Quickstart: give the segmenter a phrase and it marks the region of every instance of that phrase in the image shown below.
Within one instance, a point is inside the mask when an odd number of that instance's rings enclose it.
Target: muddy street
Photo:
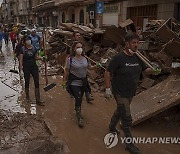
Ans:
[[[1,142],[0,150],[0,154],[19,154],[30,153],[34,154],[37,153],[41,154],[56,153],[85,154],[126,154],[130,153],[124,149],[124,145],[120,141],[114,148],[108,149],[106,147],[103,140],[108,131],[108,124],[116,106],[114,100],[109,101],[107,102],[102,93],[93,93],[95,99],[92,104],[88,104],[85,99],[83,99],[82,112],[84,118],[85,126],[83,129],[78,127],[74,109],[74,99],[70,97],[68,93],[61,87],[62,79],[60,75],[48,77],[50,83],[54,82],[58,85],[45,93],[43,89],[45,85],[45,81],[43,73],[41,73],[40,78],[41,79],[40,84],[42,99],[46,101],[44,107],[36,105],[35,102],[33,82],[31,78],[31,85],[30,92],[31,102],[27,102],[25,99],[24,88],[24,82],[20,82],[19,75],[8,71],[14,68],[13,53],[12,54],[11,46],[6,49],[3,43],[3,56],[0,57],[0,105],[0,144]],[[177,110],[178,106],[177,106],[159,114],[133,127],[132,132],[135,137],[179,137],[180,131],[180,114]],[[137,144],[138,148],[141,149],[142,153],[151,154],[180,154],[180,144],[163,144],[155,143],[153,144]],[[121,130],[120,137],[123,136],[123,131],[119,128]],[[18,69],[18,65],[16,64],[15,69]],[[174,120],[174,116],[176,116],[176,120]]]

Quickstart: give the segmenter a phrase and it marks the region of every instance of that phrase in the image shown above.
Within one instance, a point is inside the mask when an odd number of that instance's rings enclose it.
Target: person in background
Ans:
[[[9,41],[9,32],[7,27],[5,27],[4,30],[4,39],[6,47],[8,47]]]
[[[130,105],[132,100],[136,93],[136,90],[137,86],[140,76],[143,71],[148,74],[153,74],[154,72],[156,76],[158,74],[161,72],[157,69],[153,70],[147,67],[144,62],[138,58],[134,52],[136,52],[139,41],[139,37],[134,33],[130,33],[126,34],[125,39],[125,49],[120,53],[114,56],[110,62],[106,72],[105,73],[106,95],[104,95],[108,98],[112,97],[113,92],[113,94],[117,104],[117,107],[112,117],[110,122],[109,127],[110,132],[115,132],[119,135],[119,131],[115,128],[120,119],[121,121],[122,127],[124,134],[126,138],[132,139],[132,136],[130,128],[132,124],[132,119],[130,109]],[[140,150],[132,143],[128,142],[126,144],[126,148],[130,153],[135,154],[140,154]],[[111,92],[111,90],[110,86],[112,87],[112,93]]]
[[[16,44],[17,38],[17,32],[16,34],[15,30],[12,30],[10,33],[10,37],[12,44],[13,50],[14,52]]]
[[[71,92],[75,99],[75,107],[76,115],[78,122],[79,127],[83,127],[84,126],[83,119],[81,112],[82,99],[83,97],[84,91],[86,91],[88,82],[87,79],[87,69],[94,69],[95,67],[90,65],[90,64],[87,59],[83,56],[83,50],[81,42],[75,42],[72,47],[72,51],[71,55],[66,61],[64,75],[63,82],[67,82],[67,86],[68,88]]]
[[[32,75],[34,81],[35,89],[35,96],[36,102],[37,104],[43,106],[44,104],[44,100],[43,102],[40,98],[39,80],[39,76],[38,67],[36,63],[36,60],[40,60],[40,58],[38,56],[37,51],[34,46],[33,46],[31,42],[31,38],[27,36],[26,35],[23,39],[23,43],[24,45],[21,49],[19,56],[19,64],[20,76],[22,79],[22,70],[24,74],[25,84],[25,88],[26,98],[28,102],[30,99],[29,93],[30,75]]]
[[[2,43],[4,36],[4,34],[2,30],[2,27],[0,27],[0,49],[1,55],[3,55],[2,48]]]
[[[15,57],[13,58],[18,58],[19,61],[19,57],[22,47],[24,46],[23,39],[24,36],[21,34],[19,34],[18,39],[18,41],[14,51],[14,55]]]
[[[32,29],[30,36],[32,43],[32,44],[35,48],[37,52],[41,49],[41,40],[40,36],[36,34],[36,29]]]
[[[143,38],[142,31],[143,30],[139,27],[136,28],[136,33],[139,37],[140,40],[144,39]]]
[[[18,25],[14,25],[13,27],[13,31],[18,35],[19,29],[18,30]]]

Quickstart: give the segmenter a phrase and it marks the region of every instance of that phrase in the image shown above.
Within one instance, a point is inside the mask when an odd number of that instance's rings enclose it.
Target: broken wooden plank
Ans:
[[[73,36],[73,32],[69,31],[62,30],[58,29],[54,30],[54,33],[57,34],[64,36],[68,36],[72,37]]]
[[[155,80],[149,78],[145,78],[142,82],[140,86],[143,88],[148,89],[151,87],[152,87],[153,83],[154,85]]]
[[[164,81],[139,94],[140,95],[135,96],[131,105],[131,110],[133,121],[133,125],[135,125],[145,120],[150,118],[155,115],[172,107],[178,104],[180,104],[180,74],[176,75],[173,75],[169,77]]]
[[[130,19],[128,19],[123,22],[119,22],[119,26],[122,28],[124,28],[130,25],[130,24],[134,24],[134,22]]]
[[[125,31],[119,28],[115,27],[110,27],[105,31],[104,35],[105,33],[105,37],[114,42],[114,43],[121,44],[124,42],[124,38],[126,33]]]
[[[90,28],[86,26],[79,25],[77,26],[73,26],[72,29],[74,31],[76,31],[80,33],[81,34],[89,34],[93,33],[93,30]]]
[[[173,39],[169,41],[165,46],[164,50],[163,50],[166,54],[171,56],[174,57],[180,57],[180,49],[179,51],[180,47],[180,40],[178,39],[174,40],[176,39]]]
[[[172,39],[175,38],[173,39],[177,39],[178,35],[177,37],[177,34],[168,27],[167,23],[171,21],[169,20],[172,18],[169,18],[162,26],[157,29],[156,33],[161,40],[167,43],[168,42]]]

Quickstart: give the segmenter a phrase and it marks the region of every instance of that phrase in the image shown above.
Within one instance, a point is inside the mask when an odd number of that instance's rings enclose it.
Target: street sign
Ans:
[[[94,11],[90,11],[90,18],[91,20],[94,19]]]
[[[96,13],[99,14],[103,14],[104,12],[104,1],[99,1],[97,2],[96,3]]]

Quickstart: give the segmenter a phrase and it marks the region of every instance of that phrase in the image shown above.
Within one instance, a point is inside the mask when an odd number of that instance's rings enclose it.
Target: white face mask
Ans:
[[[31,40],[27,40],[26,42],[25,40],[26,45],[31,45]]]
[[[133,49],[128,49],[129,52],[133,55],[136,51],[131,50]]]
[[[77,54],[80,55],[82,54],[83,49],[81,48],[77,48],[76,51]]]

